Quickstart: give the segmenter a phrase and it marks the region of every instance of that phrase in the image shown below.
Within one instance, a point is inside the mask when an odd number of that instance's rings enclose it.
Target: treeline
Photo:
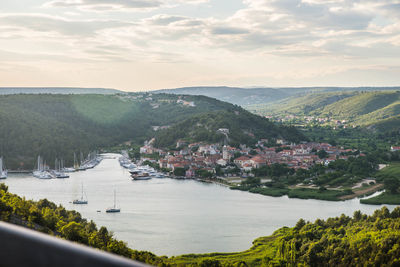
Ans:
[[[396,208],[391,212],[386,207],[375,211],[370,217],[358,211],[354,212],[353,217],[343,215],[325,220],[318,219],[313,223],[300,219],[294,228],[282,227],[271,236],[259,238],[254,241],[252,249],[238,253],[217,253],[198,255],[193,254],[173,257],[168,261],[177,266],[304,266],[400,266],[400,207]]]
[[[0,155],[3,156],[8,169],[32,169],[39,154],[52,166],[56,158],[65,160],[67,165],[72,165],[74,152],[78,155],[82,152],[85,156],[90,151],[114,146],[127,141],[132,141],[137,144],[141,144],[155,134],[151,126],[173,125],[195,115],[211,111],[226,110],[239,110],[239,107],[213,99],[201,96],[179,96],[163,94],[152,95],[147,93],[126,95],[52,95],[48,94],[36,95],[6,95],[0,96]],[[178,99],[195,102],[195,106],[191,107],[177,103]]]
[[[96,248],[149,264],[163,266],[164,259],[157,256],[149,252],[130,249],[124,242],[115,239],[109,231],[104,227],[97,228],[95,223],[82,218],[78,212],[74,211],[69,211],[60,205],[59,206],[45,199],[35,202],[10,193],[6,185],[0,183],[0,220],[16,224],[55,236]]]
[[[237,107],[236,109],[232,109],[221,111],[211,112],[194,116],[183,121],[166,130],[161,131],[155,135],[156,139],[155,144],[158,147],[173,147],[178,139],[183,139],[189,142],[196,142],[203,141],[211,143],[225,143],[237,147],[241,144],[252,145],[257,141],[263,138],[282,138],[290,141],[297,142],[308,139],[296,129],[292,127],[276,125],[267,119],[253,114],[247,111]],[[217,130],[223,128],[228,129],[229,133],[226,135]]]

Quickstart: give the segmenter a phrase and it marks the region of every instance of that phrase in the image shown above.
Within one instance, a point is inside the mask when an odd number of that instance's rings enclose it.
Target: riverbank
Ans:
[[[278,197],[286,195],[290,198],[309,199],[323,200],[330,201],[341,201],[353,199],[363,196],[372,194],[380,190],[382,190],[383,186],[382,184],[375,184],[365,188],[353,189],[336,189],[296,187],[276,187],[254,186],[231,186],[230,188],[233,190],[249,191],[247,192],[254,193],[274,197]],[[389,202],[387,203],[378,203],[381,204],[396,204],[398,203]]]
[[[379,195],[371,198],[366,199],[362,199],[359,201],[363,204],[378,205],[387,204],[396,205],[400,205],[400,194],[392,194],[388,192],[384,192]]]

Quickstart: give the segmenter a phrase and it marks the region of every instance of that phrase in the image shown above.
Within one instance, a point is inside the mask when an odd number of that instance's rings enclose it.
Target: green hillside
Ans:
[[[65,159],[67,164],[72,164],[74,152],[86,154],[91,150],[113,146],[129,141],[139,144],[155,135],[152,126],[173,126],[193,116],[209,112],[230,111],[244,112],[240,107],[203,96],[180,96],[165,94],[136,93],[127,95],[56,95],[52,94],[36,95],[6,95],[0,96],[0,155],[4,156],[7,168],[12,169],[32,169],[39,154],[51,165],[57,157]],[[249,125],[261,119],[257,116],[249,113],[246,118],[249,119]],[[287,128],[282,128],[282,132]]]
[[[400,111],[400,91],[358,92],[321,93],[309,94],[301,96],[290,97],[273,105],[258,105],[250,106],[249,110],[262,115],[268,115],[283,116],[287,115],[306,116],[312,116],[322,118],[327,118],[331,120],[345,120],[348,124],[366,127],[386,131],[398,129],[400,125],[399,121]]]
[[[394,107],[400,102],[400,92],[370,92],[366,93],[360,93],[353,96],[336,102],[332,104],[326,106],[318,110],[314,111],[314,114],[321,115],[332,116],[336,118],[363,122],[363,124],[367,124],[371,121],[366,121],[360,120],[360,116],[370,115],[369,119],[372,120],[383,118],[387,114],[388,116],[392,115],[396,115],[392,113],[397,109],[389,108],[390,105]]]
[[[333,93],[310,93],[303,95],[299,95],[284,99],[276,103],[268,105],[255,105],[247,106],[247,109],[262,115],[279,114],[283,114],[306,115],[311,113],[314,111],[341,100],[347,98],[351,97],[358,94],[360,92],[335,92]]]
[[[240,109],[207,113],[194,116],[183,121],[166,130],[157,133],[156,138],[155,145],[161,147],[175,146],[177,139],[183,139],[189,142],[193,142],[206,141],[214,143],[219,142],[225,142],[235,146],[242,144],[252,145],[258,140],[265,138],[282,138],[296,142],[307,139],[294,128],[282,126],[278,126],[263,117],[256,116],[245,110]],[[222,128],[229,129],[229,134],[225,135],[217,130]]]

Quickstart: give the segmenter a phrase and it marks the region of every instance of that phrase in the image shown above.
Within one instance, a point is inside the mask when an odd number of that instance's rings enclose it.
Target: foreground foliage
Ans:
[[[86,245],[157,266],[357,266],[395,266],[400,264],[400,207],[395,208],[391,213],[386,207],[376,211],[369,217],[356,210],[352,218],[344,215],[339,217],[322,220],[318,219],[314,223],[306,222],[301,218],[294,228],[284,227],[276,231],[273,235],[256,239],[249,250],[237,253],[223,253],[197,254],[184,255],[170,258],[157,256],[149,252],[139,251],[128,248],[124,242],[114,239],[109,231],[104,227],[98,229],[94,223],[82,218],[78,212],[66,210],[45,199],[36,202],[25,199],[8,192],[8,187],[0,183],[0,219],[9,222],[20,225]]]
[[[138,251],[128,248],[124,242],[116,240],[108,230],[104,227],[97,228],[94,222],[83,219],[79,213],[75,211],[68,211],[63,207],[55,204],[45,199],[36,202],[22,198],[14,194],[9,193],[6,185],[0,183],[0,220],[24,226],[42,232],[86,245],[126,257],[143,262],[155,265],[162,265],[163,259],[149,252],[143,251]]]
[[[192,254],[169,258],[168,262],[178,266],[398,266],[400,262],[400,207],[396,208],[391,212],[385,207],[380,210],[375,211],[372,216],[363,215],[358,211],[354,212],[353,218],[344,215],[324,220],[317,219],[313,224],[300,219],[294,228],[285,227],[276,231],[272,236],[259,238],[254,241],[251,249],[238,253],[216,253],[197,255]]]

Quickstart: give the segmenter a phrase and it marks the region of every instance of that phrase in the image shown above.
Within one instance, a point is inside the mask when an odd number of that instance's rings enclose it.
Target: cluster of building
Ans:
[[[350,125],[347,124],[350,123],[346,120],[338,120],[333,118],[325,117],[303,116],[301,116],[289,114],[290,115],[278,116],[264,116],[267,118],[273,121],[280,122],[295,122],[309,124],[329,125],[333,127],[334,129],[341,128],[348,128]],[[353,125],[350,126],[354,128],[357,126]]]
[[[354,152],[355,150],[339,148],[326,143],[317,143],[313,142],[297,144],[289,144],[283,140],[273,140],[282,146],[270,147],[267,146],[269,140],[265,139],[259,140],[254,149],[241,144],[239,148],[226,145],[198,143],[188,143],[180,139],[176,145],[176,150],[172,151],[166,151],[153,147],[154,139],[145,143],[140,149],[142,156],[142,160],[148,160],[158,164],[160,168],[167,168],[173,171],[177,168],[184,168],[186,171],[186,178],[193,178],[198,170],[205,170],[214,174],[218,165],[223,169],[228,170],[232,169],[239,170],[241,174],[250,172],[254,168],[259,168],[263,166],[277,163],[282,164],[286,164],[289,168],[298,169],[308,169],[316,164],[320,164],[327,165],[331,162],[337,159],[348,159],[347,152]],[[323,150],[328,154],[325,158],[321,159],[315,152]],[[155,154],[156,152],[160,158],[158,161],[151,158],[146,158],[146,154]]]

